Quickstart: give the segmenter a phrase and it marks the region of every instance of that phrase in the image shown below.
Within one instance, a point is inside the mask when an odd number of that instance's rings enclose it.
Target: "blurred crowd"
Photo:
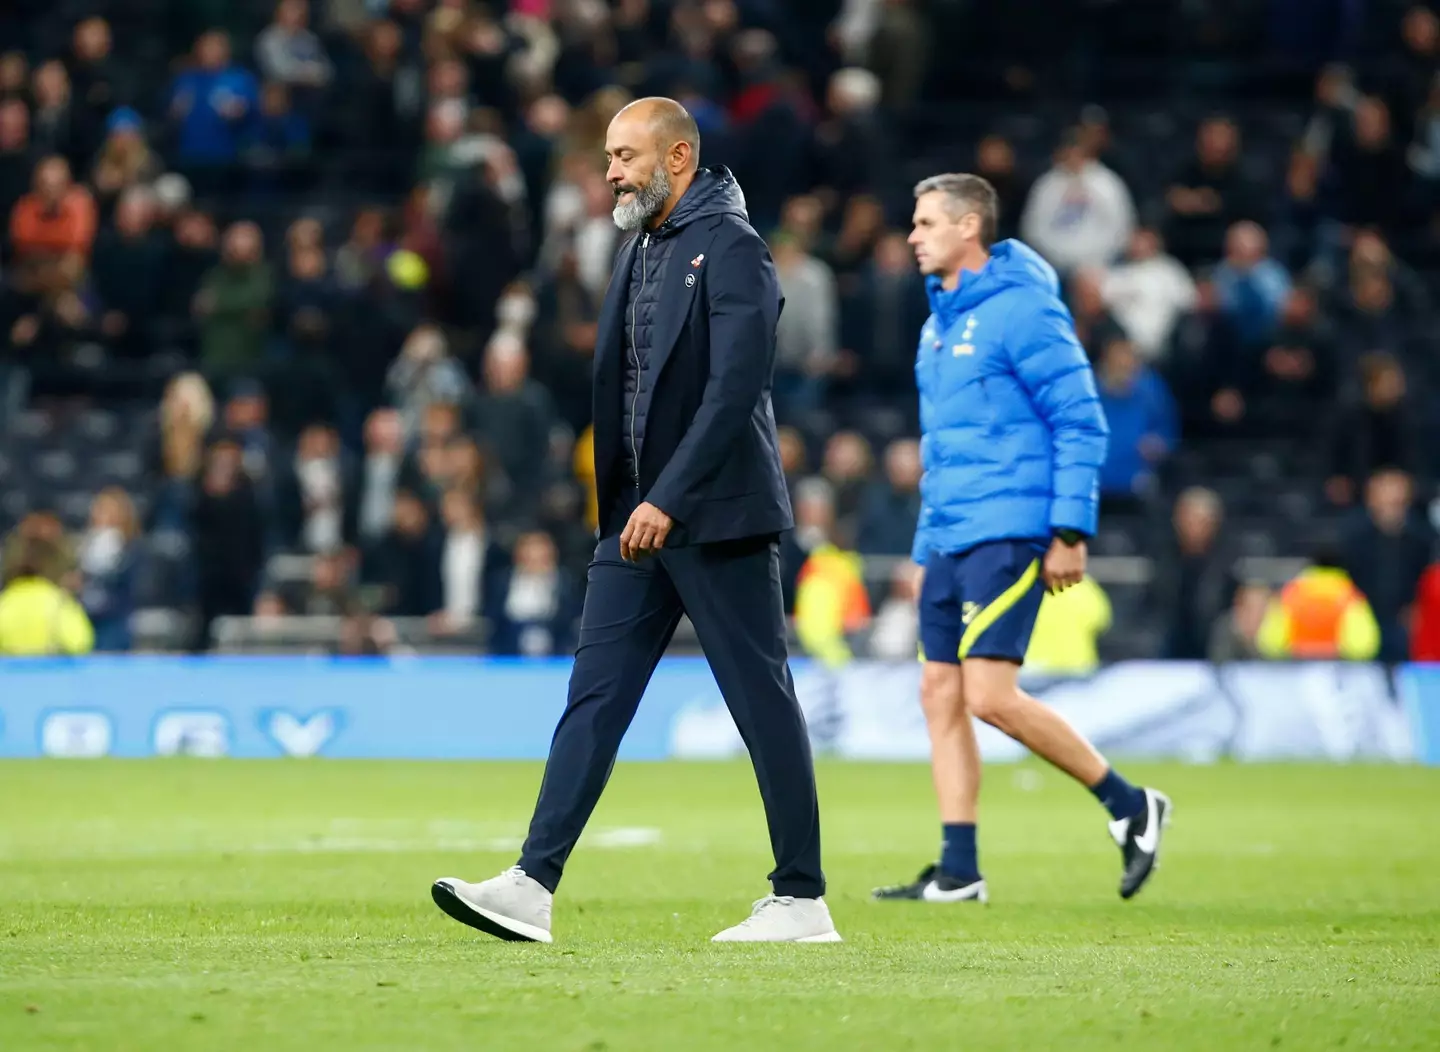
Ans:
[[[14,0],[0,16],[0,214],[8,218],[0,269],[0,464],[31,455],[6,435],[53,430],[87,410],[142,407],[92,454],[134,449],[142,470],[94,494],[87,516],[51,504],[43,456],[4,504],[6,579],[41,576],[80,599],[101,649],[129,650],[137,608],[189,611],[191,648],[209,648],[219,619],[334,618],[336,650],[389,652],[402,622],[422,624],[426,637],[508,654],[559,654],[571,647],[596,523],[588,425],[596,318],[619,241],[602,159],[606,123],[624,102],[647,93],[679,97],[702,129],[702,163],[731,166],[773,254],[784,292],[774,400],[799,525],[785,541],[786,594],[804,648],[842,662],[860,638],[873,653],[913,656],[913,568],[905,564],[920,498],[912,355],[928,305],[905,238],[914,180],[942,169],[975,170],[998,188],[1004,236],[1021,236],[1055,264],[1100,387],[1113,438],[1102,476],[1103,522],[1119,524],[1151,566],[1138,616],[1159,627],[1152,652],[1180,658],[1440,653],[1440,583],[1429,504],[1440,459],[1440,335],[1433,324],[1440,259],[1440,22],[1430,3],[1334,0],[960,4],[914,0],[242,0]],[[1290,584],[1246,575],[1207,450],[1289,449],[1278,476],[1312,489],[1314,533],[1272,525],[1275,551],[1313,564]],[[1113,619],[1103,580],[1046,603],[1036,660],[1071,671],[1092,667]],[[282,554],[306,555],[301,575],[275,572]]]

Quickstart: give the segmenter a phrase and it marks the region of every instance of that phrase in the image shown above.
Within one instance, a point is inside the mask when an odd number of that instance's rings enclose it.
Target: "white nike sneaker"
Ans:
[[[489,934],[508,941],[552,942],[551,925],[552,893],[516,866],[480,883],[471,884],[457,878],[441,878],[432,885],[432,897],[436,905],[451,918]]]
[[[1124,867],[1120,887],[1121,899],[1129,899],[1139,892],[1158,866],[1158,858],[1164,828],[1168,825],[1173,808],[1168,796],[1156,790],[1145,787],[1146,808],[1133,818],[1112,821],[1109,825],[1110,834],[1121,849]]]
[[[789,942],[808,943],[841,942],[842,938],[836,930],[824,898],[798,898],[790,896],[767,895],[753,904],[751,916],[739,924],[718,933],[712,938],[711,942]]]

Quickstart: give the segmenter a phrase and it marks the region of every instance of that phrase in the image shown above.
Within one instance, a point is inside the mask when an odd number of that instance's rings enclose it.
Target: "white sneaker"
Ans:
[[[791,942],[808,943],[841,942],[842,938],[836,930],[824,898],[803,898],[769,895],[753,903],[752,915],[742,922],[715,935],[711,942]]]
[[[507,941],[552,942],[551,925],[552,893],[515,866],[494,877],[479,883],[471,884],[457,878],[441,878],[432,885],[432,897],[436,905],[451,918]]]

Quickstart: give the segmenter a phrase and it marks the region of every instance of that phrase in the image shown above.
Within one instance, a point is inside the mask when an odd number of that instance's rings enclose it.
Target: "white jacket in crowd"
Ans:
[[[1055,166],[1037,180],[1029,196],[1021,220],[1021,237],[1064,274],[1087,265],[1108,265],[1126,247],[1137,217],[1129,189],[1115,172],[1097,161],[1087,160],[1077,169]]]
[[[1106,274],[1102,283],[1102,294],[1108,309],[1130,338],[1139,354],[1147,361],[1153,362],[1163,357],[1179,316],[1195,308],[1198,297],[1196,284],[1187,269],[1171,255],[1159,254],[1144,259],[1128,261],[1113,268]]]

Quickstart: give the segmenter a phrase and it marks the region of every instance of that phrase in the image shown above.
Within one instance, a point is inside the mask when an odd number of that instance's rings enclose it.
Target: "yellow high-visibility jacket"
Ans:
[[[797,578],[794,607],[795,630],[807,654],[833,667],[847,663],[852,656],[846,635],[864,627],[871,615],[868,595],[864,587],[861,556],[827,544],[815,549],[806,560]]]
[[[89,654],[94,645],[93,627],[83,608],[68,592],[50,581],[39,577],[23,577],[15,580],[0,593],[0,656],[56,656]]]
[[[1112,615],[1111,604],[1104,590],[1094,579],[1086,576],[1077,584],[1056,594],[1048,594],[1043,598],[1024,661],[1026,667],[1042,672],[1060,675],[1087,675],[1099,666],[1097,640],[1111,627]]]

